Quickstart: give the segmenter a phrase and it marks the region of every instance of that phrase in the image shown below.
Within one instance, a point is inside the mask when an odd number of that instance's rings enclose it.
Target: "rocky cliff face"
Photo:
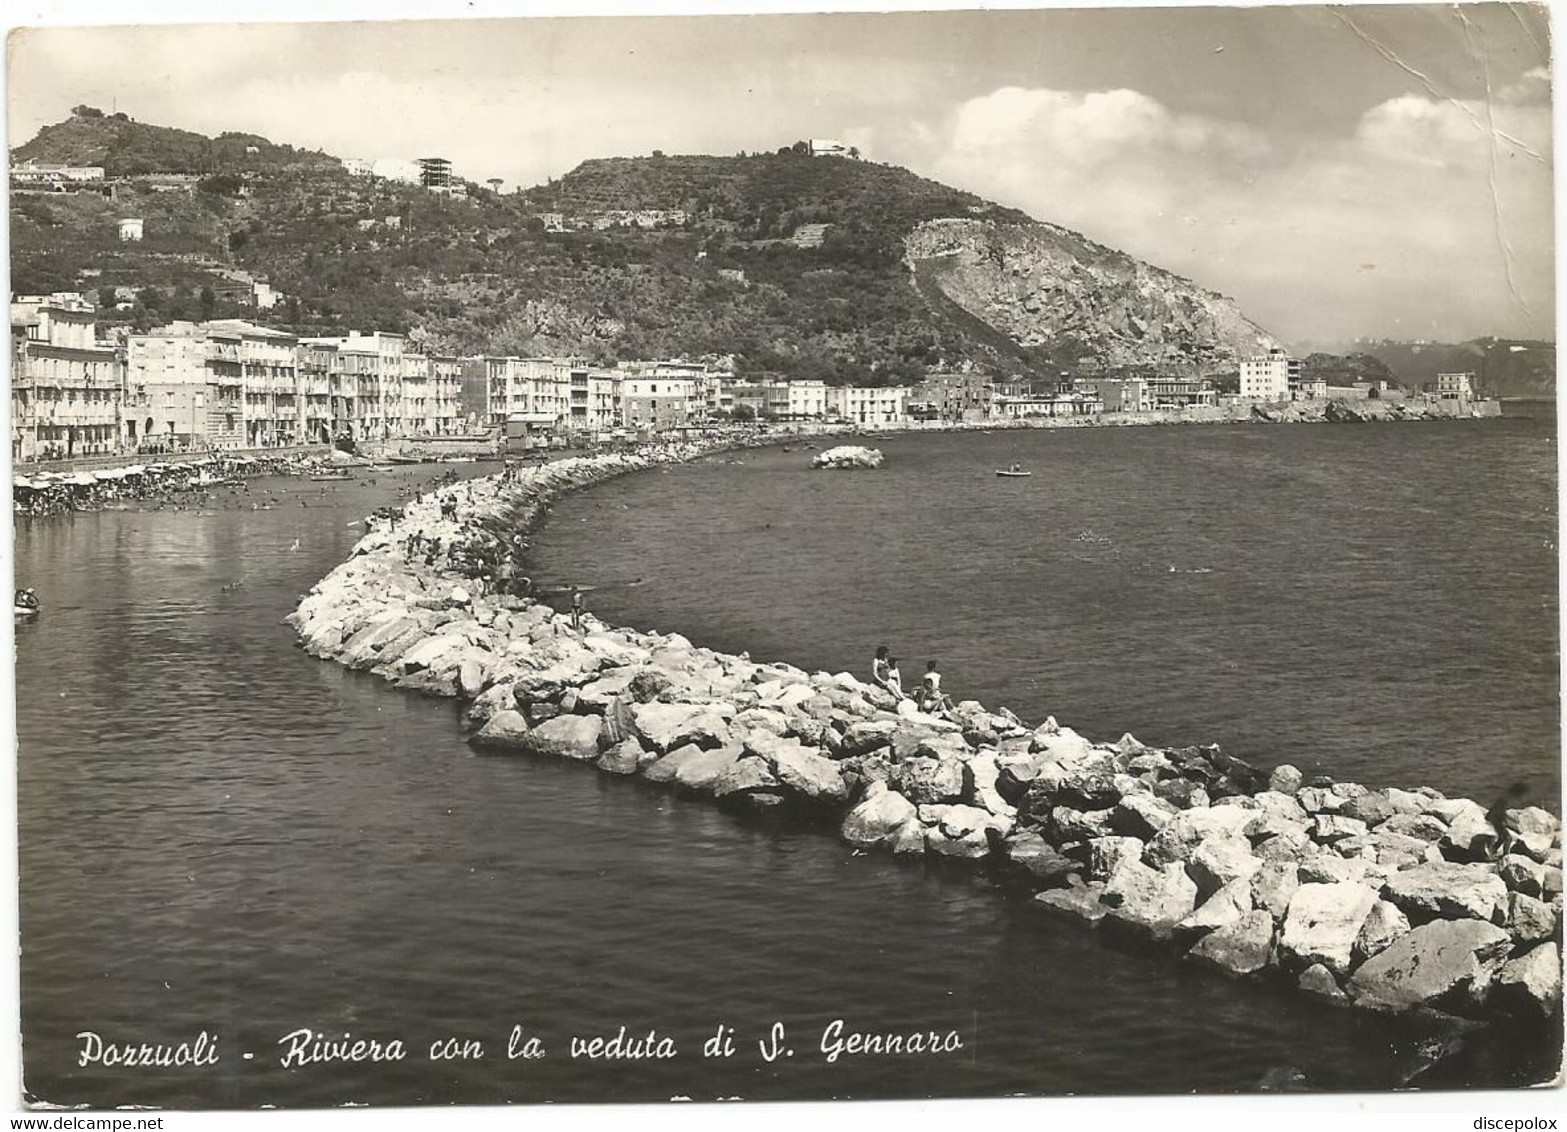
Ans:
[[[1265,351],[1279,343],[1243,315],[1232,300],[1116,250],[1099,245],[1071,231],[1045,223],[1017,224],[968,219],[945,219],[922,223],[905,238],[905,261],[923,292],[933,289],[971,315],[1024,346],[1064,363],[1089,354],[1112,366],[1195,364],[1213,370],[1230,368],[1235,359]]]

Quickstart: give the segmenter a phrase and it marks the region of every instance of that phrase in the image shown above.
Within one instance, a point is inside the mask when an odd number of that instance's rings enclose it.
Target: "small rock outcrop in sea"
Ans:
[[[876,468],[881,466],[884,461],[884,455],[880,450],[851,445],[842,445],[823,451],[814,458],[812,467],[817,468],[837,469],[852,468]]]
[[[658,455],[581,457],[440,490],[408,503],[395,524],[379,522],[289,616],[306,650],[412,689],[462,699],[473,743],[488,750],[574,760],[733,806],[757,809],[791,807],[832,814],[846,843],[861,849],[985,863],[1033,893],[1037,906],[1103,932],[1143,940],[1231,977],[1279,979],[1319,1000],[1379,1011],[1433,1011],[1461,1018],[1538,1020],[1560,1014],[1563,886],[1560,822],[1540,807],[1489,810],[1428,787],[1374,789],[1280,766],[1266,772],[1215,747],[1159,748],[1126,735],[1114,743],[1095,741],[1050,718],[1035,727],[969,700],[938,717],[846,673],[812,672],[699,648],[680,635],[616,628],[584,614],[581,625],[528,597],[496,593],[482,546],[536,517],[554,493],[704,450],[687,444]],[[408,537],[442,546],[440,556],[408,553]]]

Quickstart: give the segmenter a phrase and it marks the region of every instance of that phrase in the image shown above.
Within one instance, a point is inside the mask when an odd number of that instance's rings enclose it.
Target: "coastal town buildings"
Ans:
[[[1081,391],[1068,392],[1059,390],[1051,393],[1029,393],[1016,396],[999,396],[995,403],[996,415],[1004,419],[1017,420],[1079,416],[1104,412],[1105,406],[1097,393]]]
[[[39,370],[34,361],[13,390],[13,453],[66,453],[264,448],[343,441],[368,442],[489,434],[529,447],[588,443],[608,436],[696,428],[734,419],[798,423],[818,421],[882,428],[920,420],[943,423],[1069,417],[1217,404],[1211,382],[1195,376],[1075,376],[1000,379],[982,372],[934,372],[915,386],[831,385],[822,380],[734,374],[732,358],[623,361],[607,367],[578,357],[433,356],[403,335],[382,331],[302,338],[240,318],[172,323],[141,334],[121,330],[122,350],[94,341],[95,308],[78,294],[31,299],[31,330],[13,305],[16,348],[41,358],[43,346],[77,349],[111,375],[104,394],[82,388],[89,410],[78,410],[65,433],[44,429],[37,393],[28,378]],[[1324,397],[1325,388],[1300,378],[1299,364],[1278,351],[1247,365],[1250,396],[1275,397],[1280,374],[1288,397]],[[1441,385],[1445,394],[1463,397],[1469,375],[1450,375]],[[253,279],[235,281],[249,292]]]
[[[119,448],[123,394],[121,363],[116,351],[96,340],[95,309],[78,294],[61,292],[47,296],[21,297],[11,304],[12,348],[11,389],[12,459],[21,461],[114,453]]]
[[[10,179],[13,186],[18,188],[63,187],[105,181],[105,170],[103,166],[40,162],[29,160],[14,164],[10,171]]]
[[[1303,363],[1288,356],[1282,349],[1274,348],[1266,354],[1244,359],[1239,362],[1239,392],[1241,397],[1264,401],[1284,401],[1290,399],[1290,388],[1292,381],[1297,383],[1302,375]]]

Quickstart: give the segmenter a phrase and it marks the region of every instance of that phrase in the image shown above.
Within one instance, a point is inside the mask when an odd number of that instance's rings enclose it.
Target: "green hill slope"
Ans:
[[[579,353],[604,361],[634,357],[732,355],[742,370],[870,384],[915,380],[930,368],[970,366],[1005,376],[1054,375],[1086,353],[1116,366],[1218,365],[1266,339],[1228,300],[1090,240],[893,166],[785,151],[731,157],[661,156],[591,160],[550,184],[504,196],[471,186],[468,201],[454,201],[412,186],[347,174],[336,160],[239,134],[214,138],[79,112],[15,150],[15,158],[103,163],[112,177],[149,169],[208,173],[198,192],[155,193],[134,180],[118,184],[113,202],[91,194],[12,195],[15,290],[131,288],[138,298],[115,316],[137,326],[213,307],[199,297],[235,270],[264,277],[288,298],[267,317],[302,333],[378,328],[407,332],[444,352]],[[144,244],[118,242],[118,216],[146,218]],[[610,214],[642,211],[645,229]],[[545,229],[550,214],[564,216],[566,231]]]
[[[215,138],[188,131],[136,122],[123,114],[106,114],[92,107],[78,106],[69,119],[43,128],[34,138],[11,152],[13,161],[103,166],[108,177],[156,173],[213,173],[297,167],[314,168],[338,167],[341,162],[327,155],[276,144],[253,134],[225,133]]]

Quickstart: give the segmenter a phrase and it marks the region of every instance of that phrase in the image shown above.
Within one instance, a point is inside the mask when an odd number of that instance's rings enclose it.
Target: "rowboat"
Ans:
[[[1032,475],[1031,471],[1015,470],[996,470],[994,474],[998,477],[1011,478],[1017,478],[1028,477]]]
[[[346,471],[330,472],[310,475],[308,478],[312,482],[338,482],[351,480],[353,478],[351,474]]]

